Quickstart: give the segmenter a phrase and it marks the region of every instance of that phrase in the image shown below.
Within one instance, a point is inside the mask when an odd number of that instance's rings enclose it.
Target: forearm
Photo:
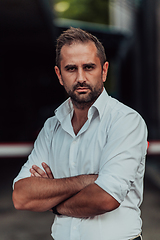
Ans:
[[[16,208],[19,209],[35,211],[45,211],[50,209],[54,206],[76,194],[77,193],[85,187],[95,181],[97,177],[96,175],[80,175],[80,176],[58,179],[50,179],[46,178],[32,177],[24,179],[21,180],[16,183],[15,186],[13,193],[13,201]]]
[[[73,217],[84,218],[93,217],[113,210],[119,207],[119,203],[110,195],[107,193],[97,185],[95,184],[91,184],[69,199],[68,199],[62,203],[57,206],[57,210],[60,214]]]

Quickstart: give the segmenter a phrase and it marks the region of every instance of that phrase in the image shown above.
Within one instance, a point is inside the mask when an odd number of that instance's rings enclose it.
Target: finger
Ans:
[[[36,173],[38,173],[36,174],[37,177],[39,175],[40,177],[43,177],[43,178],[48,178],[48,176],[47,175],[46,172],[44,171],[36,165],[33,165],[32,168]],[[37,175],[37,174],[39,174]]]
[[[42,164],[42,166],[44,169],[48,177],[53,179],[54,177],[50,168],[44,161]]]
[[[37,173],[34,169],[31,168],[30,171],[32,177],[43,177],[41,175]]]

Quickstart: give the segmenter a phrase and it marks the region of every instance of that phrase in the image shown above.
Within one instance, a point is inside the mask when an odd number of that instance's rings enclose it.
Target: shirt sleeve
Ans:
[[[145,159],[147,147],[147,129],[144,121],[139,114],[133,111],[133,112],[126,114],[122,116],[118,116],[115,120],[113,120],[109,130],[107,134],[107,140],[102,152],[102,156],[100,162],[100,166],[99,175],[95,183],[112,196],[120,203],[123,201],[137,177],[142,180],[143,179],[145,164]]]
[[[54,130],[56,123],[55,119],[54,117],[49,119],[45,122],[44,126],[40,132],[34,144],[34,147],[31,153],[28,158],[28,160],[22,167],[18,175],[14,180],[13,183],[13,188],[15,183],[16,182],[21,179],[26,178],[31,176],[30,169],[33,166],[31,165],[36,165],[41,168],[42,168],[41,163],[44,162],[48,164],[48,156],[50,144],[52,138],[52,134]]]

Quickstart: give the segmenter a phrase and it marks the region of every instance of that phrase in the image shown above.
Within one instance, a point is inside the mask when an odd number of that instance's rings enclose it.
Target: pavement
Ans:
[[[7,159],[0,159],[1,163],[0,186],[0,240],[53,240],[50,235],[50,231],[54,216],[51,212],[38,213],[34,212],[24,211],[18,211],[13,207],[12,198],[12,181],[19,171],[21,166],[26,159]],[[142,212],[143,226],[143,240],[160,240],[160,189],[149,176],[149,169],[147,166],[145,181],[144,200],[141,208]]]

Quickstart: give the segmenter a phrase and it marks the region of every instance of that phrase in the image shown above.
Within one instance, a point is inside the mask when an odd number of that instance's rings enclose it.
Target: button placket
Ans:
[[[79,220],[79,219],[72,218],[74,219],[72,219],[71,228],[71,240],[79,240],[80,239],[79,226],[79,222],[78,224]]]
[[[75,160],[76,161],[77,146],[77,142],[78,140],[76,136],[72,142],[70,147],[69,162],[71,173],[72,176],[76,175],[77,172],[75,168],[76,164]]]

